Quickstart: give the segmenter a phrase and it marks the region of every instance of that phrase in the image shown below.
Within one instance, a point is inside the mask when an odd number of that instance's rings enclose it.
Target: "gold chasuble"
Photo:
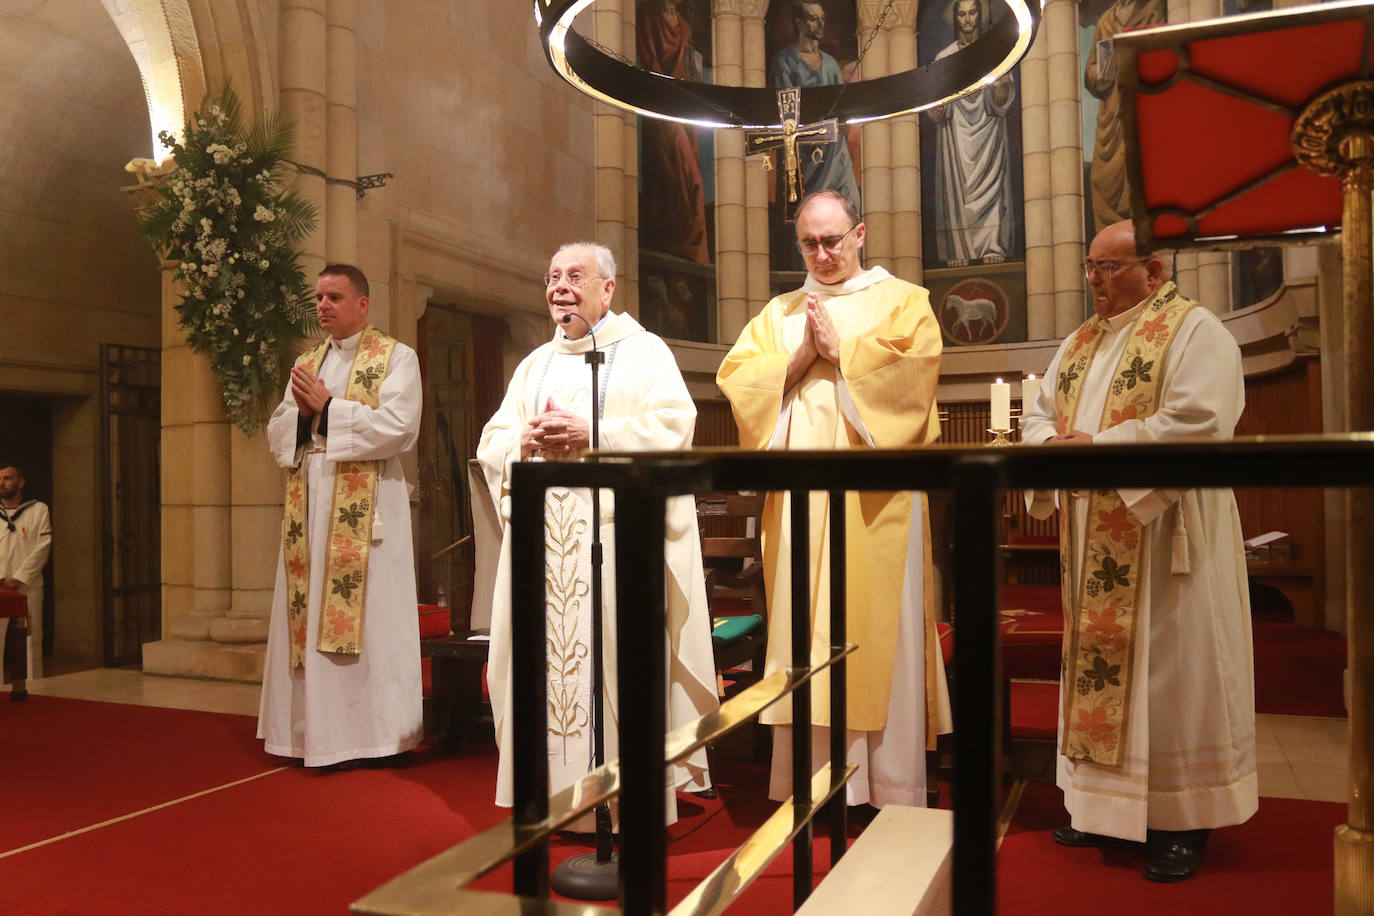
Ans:
[[[1071,581],[1074,556],[1084,557],[1080,579],[1073,590],[1061,589],[1064,618],[1068,622],[1062,652],[1062,735],[1060,753],[1068,757],[1115,767],[1121,766],[1131,692],[1138,674],[1133,669],[1144,527],[1129,510],[1117,489],[1091,491],[1083,545],[1073,544],[1073,524],[1061,524],[1061,570],[1065,583]],[[1158,411],[1165,356],[1186,314],[1199,304],[1180,296],[1172,283],[1166,283],[1146,302],[1112,376],[1099,427],[1102,431],[1130,420],[1143,420]],[[1101,322],[1090,318],[1075,333],[1059,364],[1054,397],[1062,436],[1073,430],[1079,396],[1103,334]],[[1068,494],[1062,495],[1060,506],[1071,505]]]
[[[317,647],[319,651],[348,655],[361,654],[367,573],[379,475],[383,472],[383,460],[340,461],[336,468]],[[290,638],[290,664],[293,669],[304,667],[310,572],[310,548],[305,535],[307,512],[307,486],[305,462],[300,462],[288,472],[283,529],[283,545]],[[386,377],[397,342],[370,325],[363,332],[349,374],[344,398],[376,409],[381,381]],[[298,358],[295,365],[308,367],[317,377],[330,344],[327,340]]]
[[[927,291],[873,268],[842,284],[824,285],[809,277],[804,288],[777,297],[748,325],[721,365],[716,382],[731,403],[742,447],[802,449],[911,448],[933,442],[939,434],[935,395],[942,345],[939,327],[929,306]],[[948,730],[948,711],[935,632],[928,516],[925,504],[913,506],[913,493],[851,492],[846,498],[847,637],[859,647],[848,666],[848,729],[877,732],[888,724],[897,637],[910,539],[923,533],[924,590],[916,609],[924,617],[925,744],[932,747],[936,733]],[[790,664],[790,560],[789,493],[769,494],[763,516],[764,565],[770,614],[767,671]],[[812,663],[829,656],[829,493],[810,494]],[[794,388],[783,391],[789,355],[801,344],[806,324],[807,293],[816,292],[840,335],[840,367],[818,357]],[[822,672],[813,689],[813,725],[830,725],[828,672]],[[784,725],[792,722],[791,706],[785,699],[762,714],[765,724]]]

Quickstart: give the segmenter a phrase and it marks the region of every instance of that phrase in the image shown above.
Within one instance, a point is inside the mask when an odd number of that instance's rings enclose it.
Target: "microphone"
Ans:
[[[594,331],[591,324],[580,313],[574,312],[570,312],[561,318],[561,323],[566,326],[570,324],[571,321],[574,317],[583,322],[587,329],[587,333],[591,335],[592,349],[593,352],[597,351],[597,346]]]

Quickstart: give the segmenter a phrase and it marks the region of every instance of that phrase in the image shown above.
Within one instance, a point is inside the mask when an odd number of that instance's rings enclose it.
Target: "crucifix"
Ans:
[[[792,207],[806,189],[801,187],[801,180],[798,147],[804,145],[819,147],[821,144],[835,142],[838,138],[837,119],[831,118],[800,126],[800,88],[785,88],[777,91],[781,132],[771,129],[746,130],[746,157],[782,147],[784,157],[784,169],[787,180],[789,220]],[[818,147],[812,151],[813,158],[824,155]],[[765,169],[770,166],[765,158]]]

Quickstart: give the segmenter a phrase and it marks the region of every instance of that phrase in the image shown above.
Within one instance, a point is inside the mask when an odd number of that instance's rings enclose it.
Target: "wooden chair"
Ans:
[[[752,682],[762,676],[767,642],[767,608],[764,588],[761,542],[759,530],[765,496],[761,493],[707,493],[697,495],[696,506],[712,625],[712,638],[719,692],[723,697],[726,672],[732,672],[732,680],[738,685],[743,679]],[[749,663],[749,671],[746,675],[738,669]]]

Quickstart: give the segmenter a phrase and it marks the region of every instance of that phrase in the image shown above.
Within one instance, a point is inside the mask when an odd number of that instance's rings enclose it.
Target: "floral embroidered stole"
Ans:
[[[1132,515],[1116,489],[1090,491],[1083,545],[1074,544],[1072,520],[1061,521],[1061,598],[1066,625],[1061,662],[1063,729],[1060,752],[1067,757],[1115,767],[1121,766],[1132,685],[1139,581],[1145,528]],[[1129,420],[1150,417],[1158,409],[1160,380],[1167,351],[1185,315],[1198,304],[1179,295],[1171,282],[1157,291],[1136,320],[1110,384],[1099,429],[1107,429]],[[1060,363],[1055,396],[1061,436],[1073,429],[1077,406],[1088,371],[1104,333],[1098,321],[1093,318],[1080,327]],[[1080,581],[1072,582],[1074,556],[1083,556]],[[1066,493],[1060,499],[1061,512],[1072,505]]]
[[[317,650],[354,656],[361,652],[367,574],[377,486],[383,463],[377,460],[337,462],[335,471]],[[304,666],[310,578],[310,544],[305,534],[307,522],[307,463],[303,460],[288,473],[283,530],[283,550],[286,574],[291,668]],[[381,382],[385,378],[397,342],[370,325],[364,330],[349,373],[344,398],[377,408]],[[310,367],[317,376],[329,348],[328,340],[299,357],[295,365]]]

